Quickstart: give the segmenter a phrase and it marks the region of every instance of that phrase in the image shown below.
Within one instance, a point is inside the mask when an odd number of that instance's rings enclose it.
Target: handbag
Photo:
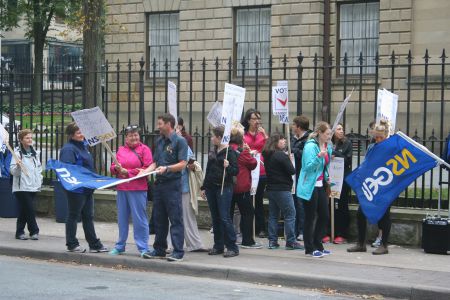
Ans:
[[[147,200],[149,201],[153,201],[153,183],[154,185],[153,179],[153,175],[150,180],[151,181],[147,180]],[[141,158],[137,153],[135,150],[130,148],[130,149],[138,158],[141,164],[141,168],[142,166],[143,168],[144,164]]]

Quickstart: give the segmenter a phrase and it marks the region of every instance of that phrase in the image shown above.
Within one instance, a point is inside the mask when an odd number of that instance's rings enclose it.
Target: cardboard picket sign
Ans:
[[[340,199],[343,184],[344,180],[344,171],[345,167],[344,162],[344,158],[340,157],[335,157],[331,159],[331,160],[329,168],[329,175],[331,182],[331,197],[333,198]]]
[[[215,127],[221,125],[222,110],[223,110],[222,104],[220,102],[216,101],[211,108],[210,112],[208,114],[207,119],[212,126]]]
[[[238,86],[227,83],[225,83],[224,96],[222,112],[221,119],[221,123],[225,128],[223,137],[221,143],[223,144],[227,144],[229,143],[232,125],[240,122],[240,121],[244,106],[245,95],[246,89]]]
[[[109,141],[117,137],[117,136],[114,130],[99,107],[98,106],[93,108],[80,110],[71,113],[72,117],[87,141],[90,146],[94,146],[100,143],[102,143],[112,158],[115,163],[120,165],[111,149],[107,143]]]
[[[398,106],[398,100],[399,96],[384,89],[379,89],[377,96],[377,107],[376,122],[379,123],[383,119],[389,122],[390,126],[390,134],[394,134],[396,126],[396,118]]]
[[[111,125],[108,121],[99,107],[98,106],[93,108],[80,110],[71,113],[72,117],[83,134],[88,142],[89,146],[94,146],[100,143],[106,142],[111,140],[117,137],[115,132]]]
[[[168,81],[168,108],[169,112],[175,119],[175,126],[177,123],[177,117],[178,119],[177,110],[177,88],[176,84],[171,81]]]
[[[251,185],[250,194],[251,196],[256,195],[258,184],[259,184],[260,172],[261,154],[259,153],[258,152],[255,156],[256,161],[257,159],[257,164],[256,168],[251,171]]]
[[[288,81],[277,81],[277,85],[272,88],[272,107],[273,115],[279,116],[279,120],[281,124],[289,124],[289,109],[288,86]]]
[[[334,122],[332,128],[332,133],[334,133],[336,129],[338,124],[340,123],[345,110],[347,105],[348,104],[354,90],[354,88],[353,88],[349,95],[346,97],[340,107],[340,109]]]

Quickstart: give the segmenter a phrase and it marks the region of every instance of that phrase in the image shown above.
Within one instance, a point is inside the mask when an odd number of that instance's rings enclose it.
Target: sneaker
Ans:
[[[79,245],[73,248],[67,248],[67,252],[70,252],[85,253],[86,251],[87,250]]]
[[[330,242],[330,236],[326,236],[322,239],[322,243],[326,243],[325,244]]]
[[[109,253],[109,255],[113,255],[114,256],[123,254],[125,251],[118,250],[117,248],[113,248]]]
[[[334,245],[335,244],[342,244],[347,243],[346,239],[342,237],[339,236],[337,237],[333,240]]]
[[[367,250],[366,246],[364,245],[356,244],[356,245],[347,249],[347,252],[366,252]]]
[[[143,254],[142,255],[143,258],[148,259],[162,259],[166,258],[166,254],[164,253],[160,253],[155,250],[151,251],[148,251]]]
[[[288,250],[304,250],[304,248],[300,243],[296,242],[290,244],[286,244],[285,249]]]
[[[372,247],[377,248],[381,245],[381,238],[377,237],[375,241],[371,244]]]
[[[373,255],[379,255],[388,254],[389,252],[387,247],[383,245],[380,245],[377,249],[372,252]]]
[[[39,240],[39,234],[32,234],[34,235],[30,235],[30,239],[33,240]]]
[[[321,251],[323,255],[324,256],[331,255],[331,251],[327,250],[326,251],[325,249]]]
[[[279,242],[269,241],[269,244],[268,249],[278,249],[280,246],[281,245],[277,243]]]
[[[28,239],[25,234],[20,234],[22,235],[16,236],[16,239],[21,240],[27,240]]]
[[[264,247],[259,243],[256,243],[256,242],[252,245],[241,245],[240,247],[244,249],[260,249]]]
[[[224,252],[223,248],[222,250],[214,249],[216,248],[211,248],[208,253],[208,255],[219,255],[224,253]]]
[[[228,250],[222,255],[226,258],[234,257],[239,255],[239,252],[231,250]]]
[[[89,251],[91,253],[101,253],[108,252],[108,248],[104,246],[99,247],[101,248],[90,248]]]
[[[306,255],[311,257],[314,258],[321,258],[325,255],[321,252],[322,251],[316,250],[311,253],[306,253]]]
[[[183,257],[181,257],[173,254],[171,255],[168,257],[167,256],[167,261],[172,262],[179,262],[183,261]]]
[[[298,240],[296,241],[304,241],[304,239],[303,234],[299,234],[296,239]]]

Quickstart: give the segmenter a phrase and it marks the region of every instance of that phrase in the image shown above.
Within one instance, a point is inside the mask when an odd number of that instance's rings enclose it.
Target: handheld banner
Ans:
[[[344,180],[344,169],[345,167],[344,162],[344,158],[340,157],[336,157],[331,160],[329,168],[329,174],[331,181],[331,197],[334,198],[339,199],[341,194],[343,184]]]
[[[71,113],[71,115],[85,137],[89,145],[93,146],[100,143],[105,143],[110,140],[114,139],[116,136],[115,132],[99,107],[98,107],[76,111]]]
[[[390,130],[392,135],[394,133],[396,126],[396,119],[398,104],[398,95],[390,92],[385,89],[379,89],[377,97],[377,108],[376,121],[378,124],[381,119],[387,120],[391,126]]]
[[[423,146],[418,144],[414,141],[400,132],[398,132],[382,142],[375,144],[367,154],[361,165],[345,178],[346,181],[356,194],[363,212],[371,224],[373,224],[379,221],[393,201],[397,198],[400,193],[404,190],[417,178],[437,165],[441,160]]]
[[[251,184],[250,195],[256,195],[257,189],[259,182],[260,173],[261,155],[262,154],[258,153],[255,156],[256,161],[257,159],[257,164],[256,168],[251,171]]]

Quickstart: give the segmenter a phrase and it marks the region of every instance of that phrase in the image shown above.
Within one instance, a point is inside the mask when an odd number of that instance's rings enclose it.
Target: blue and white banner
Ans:
[[[83,167],[82,166],[64,163],[57,160],[50,159],[47,163],[46,168],[48,170],[54,170],[59,180],[64,188],[69,191],[73,191],[80,188],[97,189],[103,189],[107,188],[153,174],[154,172],[143,174],[132,178],[124,179],[120,179],[99,175]]]
[[[365,159],[361,165],[345,178],[346,181],[351,187],[356,194],[363,212],[371,224],[378,222],[391,204],[398,196],[402,192],[418,177],[427,171],[435,167],[440,159],[433,154],[427,149],[414,141],[399,131],[391,137],[375,145],[366,155]]]

